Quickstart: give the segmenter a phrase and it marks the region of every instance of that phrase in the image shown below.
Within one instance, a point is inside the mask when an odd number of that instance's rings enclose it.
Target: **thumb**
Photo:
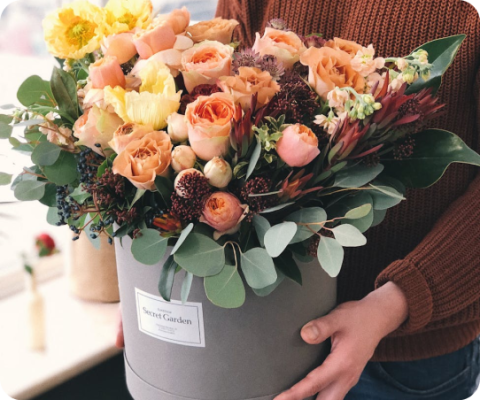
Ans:
[[[335,320],[331,315],[329,315],[313,320],[302,327],[301,334],[302,338],[306,343],[311,344],[318,344],[326,340],[333,335],[336,330],[337,330]]]

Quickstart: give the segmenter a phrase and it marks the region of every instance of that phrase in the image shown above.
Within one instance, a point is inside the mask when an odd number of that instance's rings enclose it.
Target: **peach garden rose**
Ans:
[[[142,138],[149,133],[154,131],[152,125],[142,125],[134,123],[129,122],[122,125],[113,133],[113,138],[108,143],[111,149],[115,151],[119,155],[131,141],[137,140]]]
[[[318,140],[314,133],[309,128],[304,125],[296,124],[288,127],[283,131],[283,135],[277,143],[277,152],[282,160],[286,162],[291,167],[301,167],[305,166],[314,160],[320,153],[318,146]]]
[[[182,65],[182,73],[187,91],[191,92],[195,87],[201,84],[215,84],[217,79],[223,76],[230,75],[230,71],[234,49],[230,46],[217,41],[206,41],[197,44],[183,52],[181,61]]]
[[[226,155],[230,146],[230,139],[231,121],[235,112],[235,106],[232,95],[225,93],[215,93],[209,96],[200,96],[195,102],[188,104],[185,115],[187,122],[188,132],[188,136],[191,147],[200,159],[207,161],[211,160],[214,156],[222,156]]]
[[[92,83],[92,88],[97,89],[102,89],[108,86],[114,87],[118,86],[125,88],[126,83],[124,74],[116,57],[107,56],[102,58],[89,66],[89,77]]]
[[[365,82],[364,78],[356,71],[352,68],[350,55],[342,50],[337,50],[327,47],[319,48],[311,47],[301,55],[300,62],[309,67],[308,82],[322,99],[326,101],[328,93],[337,87],[341,88],[346,87],[352,87],[359,93],[363,93]]]
[[[272,77],[268,71],[263,71],[258,68],[252,67],[238,67],[238,75],[232,76],[222,77],[217,81],[217,85],[226,93],[231,93],[236,103],[240,103],[242,107],[245,111],[249,109],[251,105],[252,96],[256,93],[258,94],[257,103],[257,109],[267,104],[280,89],[279,84],[272,79]]]
[[[306,50],[306,48],[299,36],[293,32],[274,29],[267,27],[262,38],[259,33],[256,33],[256,39],[253,47],[253,51],[263,56],[267,54],[275,56],[277,60],[283,63],[284,68],[291,69],[295,63],[299,60],[300,55]]]
[[[248,211],[248,206],[241,204],[239,199],[230,193],[224,192],[215,192],[206,200],[203,212],[200,221],[205,223],[215,229],[214,238],[216,241],[221,236],[225,234],[232,234],[238,231],[241,222]]]
[[[157,175],[167,177],[170,171],[172,144],[168,135],[162,131],[153,131],[142,138],[130,142],[123,151],[114,159],[112,170],[115,174],[120,174],[129,180],[133,185],[139,189],[148,190],[153,190],[155,185],[154,182]]]
[[[225,19],[218,17],[208,21],[203,21],[188,27],[186,30],[187,34],[191,37],[194,42],[197,43],[207,40],[215,40],[227,45],[231,42],[233,33],[235,29],[240,23],[234,19]]]

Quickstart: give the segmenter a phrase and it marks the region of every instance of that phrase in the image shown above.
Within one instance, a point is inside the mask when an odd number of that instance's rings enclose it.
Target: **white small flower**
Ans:
[[[354,70],[358,72],[365,77],[373,73],[378,69],[384,68],[385,63],[385,59],[380,57],[374,59],[375,51],[371,43],[367,48],[364,47],[360,50],[359,50],[355,56],[351,61],[351,65]]]
[[[328,117],[324,115],[317,115],[315,118],[314,123],[318,125],[324,129],[327,133],[331,135],[334,134],[339,123],[344,119],[340,118],[342,117],[336,116],[331,112]],[[348,114],[345,112],[340,115],[345,117]]]
[[[335,108],[338,112],[343,112],[345,108],[345,103],[349,100],[349,96],[348,92],[340,89],[341,88],[335,87],[335,89],[334,89],[327,94],[327,97],[328,103],[331,108]]]
[[[403,58],[399,58],[398,60],[397,58],[396,64],[399,70],[403,72],[404,70],[408,68],[409,65],[407,61]]]

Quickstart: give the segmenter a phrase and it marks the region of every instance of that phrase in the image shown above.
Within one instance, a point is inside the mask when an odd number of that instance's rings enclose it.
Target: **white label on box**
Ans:
[[[203,314],[202,303],[187,302],[183,304],[179,301],[172,300],[169,303],[162,298],[145,292],[135,287],[139,329],[141,332],[161,340],[186,346],[205,347],[205,340]]]

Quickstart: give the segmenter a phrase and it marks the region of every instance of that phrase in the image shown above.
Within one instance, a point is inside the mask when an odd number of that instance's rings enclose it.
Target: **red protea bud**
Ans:
[[[46,233],[42,233],[35,238],[36,242],[36,246],[38,253],[40,257],[49,256],[55,253],[55,242],[52,237],[48,234]]]

